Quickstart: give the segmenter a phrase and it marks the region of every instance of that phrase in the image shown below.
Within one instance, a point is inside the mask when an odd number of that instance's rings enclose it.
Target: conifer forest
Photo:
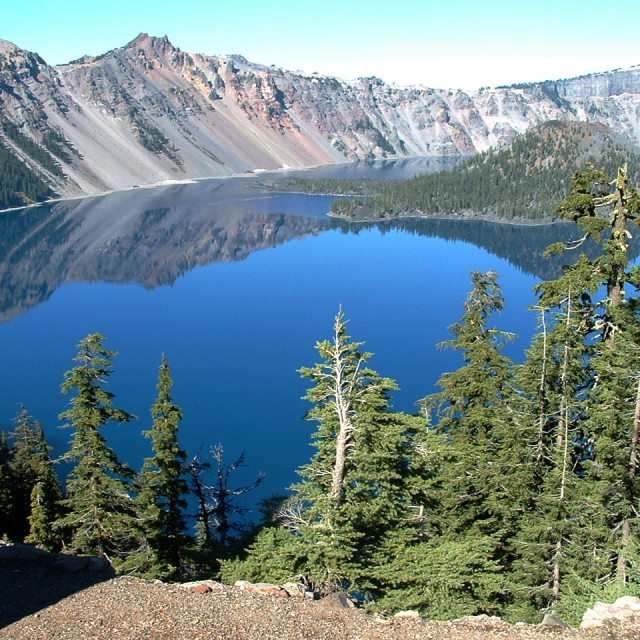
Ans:
[[[70,449],[60,458],[71,470],[61,482],[41,424],[21,405],[12,431],[0,438],[0,537],[49,549],[106,557],[120,573],[173,581],[207,577],[233,583],[236,579],[281,583],[295,576],[321,592],[341,587],[356,595],[368,609],[389,613],[413,608],[429,619],[449,619],[484,613],[515,621],[538,621],[549,611],[574,624],[594,601],[640,594],[640,270],[631,264],[626,250],[640,218],[640,198],[624,166],[614,176],[588,164],[571,178],[570,193],[557,205],[556,214],[580,228],[582,239],[549,247],[548,252],[580,255],[559,277],[536,286],[538,330],[522,362],[516,363],[502,353],[513,334],[498,325],[505,304],[496,272],[472,272],[468,297],[460,302],[460,316],[440,348],[458,351],[463,363],[459,370],[441,373],[437,391],[421,399],[415,414],[396,412],[389,403],[397,383],[370,368],[371,353],[349,335],[348,317],[341,307],[317,350],[317,363],[299,369],[308,386],[306,419],[314,425],[314,453],[286,494],[263,501],[261,521],[249,527],[243,519],[243,497],[263,480],[259,473],[250,485],[236,487],[233,472],[244,460],[225,461],[222,444],[195,455],[180,447],[181,409],[172,396],[171,369],[163,355],[148,429],[149,455],[138,472],[119,460],[101,431],[106,424],[134,421],[107,389],[116,352],[105,347],[105,337],[94,333],[80,341],[74,365],[61,382],[61,390],[71,401],[59,418],[70,434]],[[597,255],[580,253],[587,239],[597,242]],[[187,503],[196,504],[196,518],[187,517]]]

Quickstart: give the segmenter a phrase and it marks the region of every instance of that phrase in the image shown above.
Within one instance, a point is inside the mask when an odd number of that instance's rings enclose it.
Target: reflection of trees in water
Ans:
[[[402,230],[421,236],[439,238],[449,241],[461,241],[469,243],[503,259],[525,272],[544,280],[557,278],[562,273],[562,267],[575,261],[582,251],[591,257],[599,254],[595,243],[588,243],[578,250],[548,257],[543,256],[546,250],[553,243],[578,239],[580,234],[573,224],[559,223],[547,225],[514,225],[481,220],[470,220],[409,218],[381,223],[342,223],[341,228],[348,232],[358,233],[360,229],[376,227],[383,233],[394,230]],[[630,255],[632,259],[640,255],[640,240],[633,238],[630,243]]]
[[[350,223],[337,219],[255,212],[250,201],[258,192],[248,192],[225,182],[225,186],[189,185],[142,192],[127,192],[105,197],[55,203],[26,210],[6,212],[0,215],[0,320],[6,321],[46,299],[62,284],[72,282],[137,282],[148,288],[171,284],[180,276],[194,268],[215,262],[243,260],[252,252],[332,229],[355,235],[374,226],[384,233],[399,230],[423,236],[471,243],[542,279],[557,277],[563,264],[573,259],[574,253],[544,259],[544,251],[552,243],[576,237],[573,225],[518,226],[478,220],[405,219],[380,223]],[[637,241],[632,247],[636,256],[639,252]],[[277,210],[277,195],[272,195],[276,202],[272,210]]]

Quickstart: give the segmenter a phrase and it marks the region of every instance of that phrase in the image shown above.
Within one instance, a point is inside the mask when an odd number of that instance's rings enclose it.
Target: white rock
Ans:
[[[407,611],[402,611],[397,613],[392,617],[396,618],[407,618],[420,619],[420,615],[418,611],[412,610],[405,610]]]

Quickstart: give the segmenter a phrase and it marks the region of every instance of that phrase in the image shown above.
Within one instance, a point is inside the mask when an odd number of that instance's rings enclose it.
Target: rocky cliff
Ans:
[[[251,63],[239,56],[209,56],[185,53],[172,46],[168,39],[142,34],[127,45],[97,57],[87,57],[53,68],[37,55],[0,40],[0,143],[64,196],[89,194],[170,180],[229,175],[257,169],[312,165],[359,159],[404,156],[470,154],[507,143],[533,125],[552,119],[601,122],[640,144],[640,67],[568,80],[481,90],[470,92],[389,85],[374,77],[350,81],[316,75],[307,75]]]

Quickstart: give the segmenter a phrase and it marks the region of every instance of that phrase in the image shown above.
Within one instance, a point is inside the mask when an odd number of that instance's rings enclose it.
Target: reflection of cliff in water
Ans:
[[[214,262],[241,260],[254,251],[320,232],[335,225],[333,220],[262,212],[255,202],[258,195],[248,189],[238,188],[238,181],[218,182],[214,184],[176,185],[159,189],[115,193],[108,196],[56,203],[25,210],[3,213],[0,217],[0,321],[7,321],[46,299],[64,283],[108,281],[121,283],[137,282],[148,288],[171,284],[181,275],[196,267]]]
[[[592,242],[587,243],[579,249],[548,257],[544,256],[546,249],[554,243],[580,239],[582,235],[575,225],[568,223],[560,223],[544,225],[517,225],[491,222],[484,220],[420,218],[410,218],[381,223],[361,224],[361,228],[376,226],[383,232],[399,229],[422,236],[442,238],[446,240],[467,242],[503,259],[525,272],[544,280],[554,279],[561,275],[563,266],[574,262],[582,252],[593,258],[599,255],[600,249]],[[640,230],[632,230],[634,236],[630,241],[629,255],[632,260],[640,254]],[[346,229],[357,233],[357,225],[346,223]]]
[[[354,224],[323,216],[329,207],[327,198],[289,194],[266,194],[258,191],[255,179],[241,180],[216,180],[115,193],[107,196],[58,203],[0,214],[0,321],[6,321],[45,300],[64,283],[108,281],[120,283],[137,282],[148,288],[171,284],[181,275],[196,267],[215,262],[242,260],[252,252],[335,228],[351,235],[375,225],[382,231],[401,230],[421,235],[471,243],[507,260],[524,271],[543,279],[556,277],[575,252],[548,259],[542,255],[549,244],[577,236],[573,225],[521,226],[469,220],[430,219],[406,219],[374,225],[363,223]],[[632,255],[638,255],[637,242]]]

